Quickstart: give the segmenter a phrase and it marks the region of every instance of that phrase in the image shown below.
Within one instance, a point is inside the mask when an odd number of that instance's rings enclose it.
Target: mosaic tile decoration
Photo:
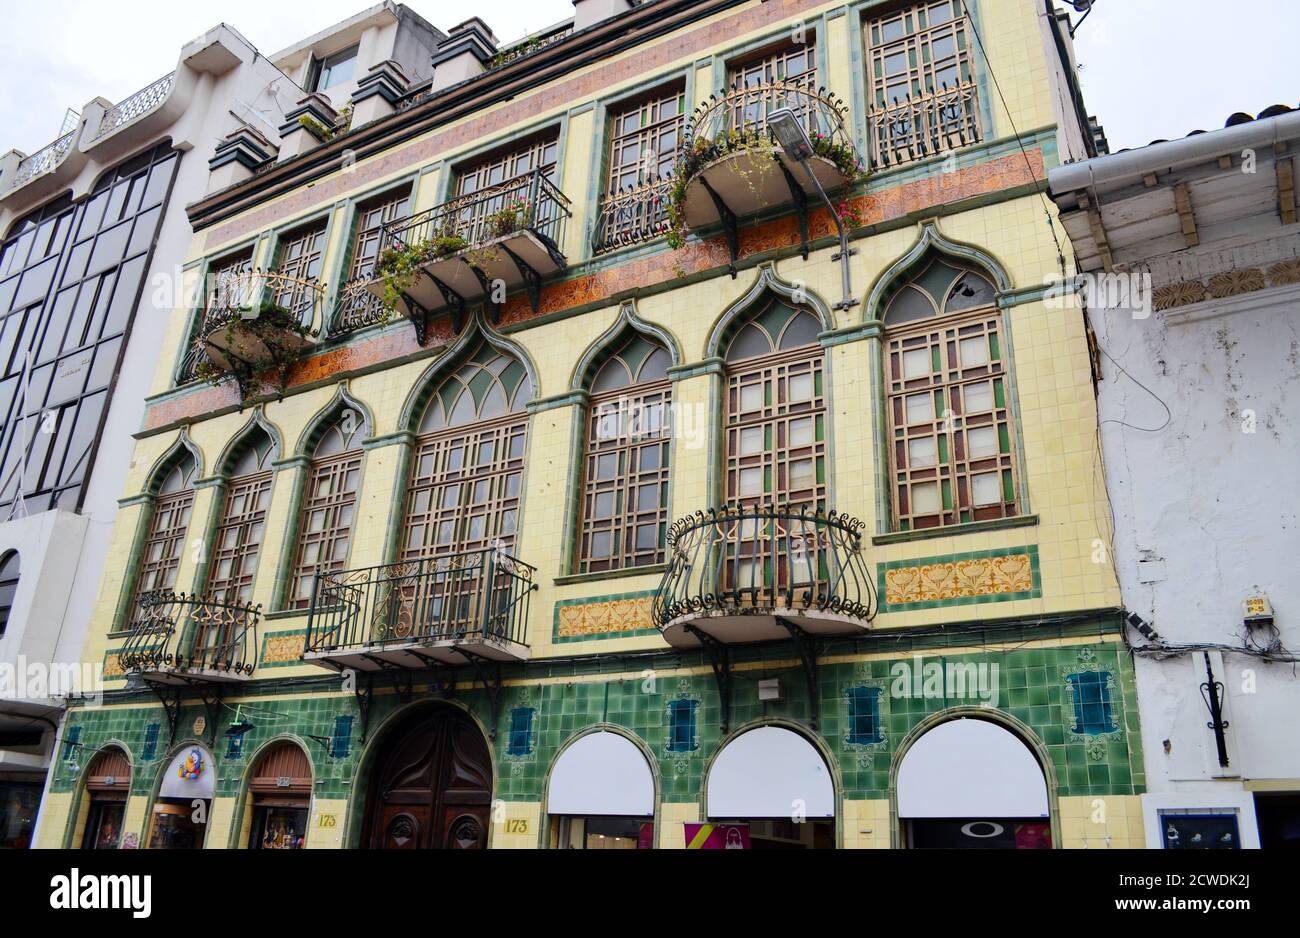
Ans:
[[[880,612],[893,612],[1041,597],[1041,580],[1037,544],[1026,547],[984,551],[885,563],[879,569]]]
[[[296,630],[278,631],[264,636],[259,661],[259,667],[283,667],[301,664],[306,633],[306,629],[294,629]]]
[[[654,590],[599,597],[557,601],[555,605],[552,641],[556,643],[656,634],[658,630],[654,623],[651,612]]]

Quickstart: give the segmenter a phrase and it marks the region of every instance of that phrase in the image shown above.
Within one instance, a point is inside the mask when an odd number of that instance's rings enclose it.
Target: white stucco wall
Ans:
[[[1126,606],[1151,621],[1166,642],[1243,646],[1243,598],[1263,594],[1271,601],[1286,649],[1300,654],[1300,517],[1300,288],[1286,287],[1136,319],[1128,312],[1092,309],[1090,317],[1103,353],[1099,404],[1105,468],[1114,511],[1115,562]],[[1154,800],[1169,792],[1201,793],[1192,800],[1209,807],[1225,788],[1240,792],[1251,779],[1300,779],[1300,679],[1291,664],[1271,663],[1227,650],[1210,654],[1216,678],[1225,683],[1229,769],[1221,769],[1200,685],[1207,678],[1201,652],[1161,661],[1138,656],[1136,668],[1148,786]],[[1243,828],[1254,828],[1249,800],[1229,799],[1242,810]]]

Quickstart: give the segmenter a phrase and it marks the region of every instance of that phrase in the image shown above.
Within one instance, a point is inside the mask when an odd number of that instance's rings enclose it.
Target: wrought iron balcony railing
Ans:
[[[871,109],[868,116],[872,165],[887,167],[957,149],[980,141],[978,94],[975,86],[971,84],[950,89],[945,85],[941,91],[916,97],[911,96],[884,106]]]
[[[500,300],[496,286],[501,284],[507,292],[521,285],[526,287],[533,309],[538,308],[542,278],[563,269],[566,262],[559,248],[570,212],[569,201],[540,168],[485,189],[458,197],[412,217],[385,224],[380,238],[376,276],[368,289],[414,323],[420,342],[425,342],[430,314],[449,311],[455,316],[463,313],[469,301],[483,298],[496,307]]]
[[[371,274],[356,277],[343,283],[337,294],[328,333],[332,336],[347,334],[385,321],[388,317],[382,300],[367,288],[375,277]]]
[[[106,110],[94,139],[103,137],[159,106],[164,102],[170,93],[175,81],[175,72],[171,72]]]
[[[668,204],[672,183],[671,179],[653,179],[645,183],[608,195],[601,201],[593,238],[593,251],[598,254],[650,240],[667,232],[671,226],[668,210]]]
[[[526,632],[535,568],[494,547],[349,571],[320,574],[315,582],[305,645],[305,657],[332,666],[352,666],[367,670],[392,666],[422,668],[435,661],[456,663],[472,656],[505,659],[524,657]]]
[[[426,244],[436,249],[440,242],[452,246],[452,250],[481,247],[489,242],[526,230],[544,239],[551,248],[557,251],[563,235],[562,225],[571,215],[569,200],[541,170],[534,170],[477,192],[460,196],[413,216],[385,224],[380,243],[380,257],[389,247],[404,250]]]
[[[161,591],[146,594],[140,598],[138,614],[119,653],[120,666],[128,673],[141,673],[155,681],[165,683],[183,683],[208,680],[215,682],[242,680],[251,676],[256,666],[259,647],[257,637],[261,606],[226,601],[211,597]]]
[[[75,129],[63,135],[41,149],[20,161],[11,184],[10,188],[16,188],[57,167],[70,150],[76,133]]]
[[[721,641],[757,641],[780,632],[764,626],[763,619],[798,618],[809,624],[806,631],[817,633],[855,631],[865,627],[876,615],[876,591],[862,553],[862,523],[844,514],[768,506],[730,506],[695,513],[674,523],[668,535],[668,564],[653,604],[653,616],[671,643],[694,643],[687,633],[702,631]],[[709,619],[726,620],[720,631],[705,621]]]

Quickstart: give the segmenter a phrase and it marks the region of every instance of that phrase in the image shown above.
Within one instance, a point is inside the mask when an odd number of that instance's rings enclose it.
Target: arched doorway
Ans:
[[[944,722],[925,732],[909,747],[897,769],[898,818],[904,845],[915,848],[1034,849],[1052,847],[1049,793],[1040,761],[1019,736],[993,721],[976,718],[959,718]]]
[[[287,740],[275,744],[265,750],[255,763],[249,785],[252,813],[247,846],[251,849],[300,849],[305,847],[312,789],[312,771],[306,752],[296,743]]]
[[[91,765],[86,778],[86,790],[89,801],[88,811],[81,843],[82,849],[116,849],[120,846],[125,817],[125,811],[131,785],[132,769],[126,753],[118,747],[109,747],[100,752]]]
[[[645,755],[637,745],[621,734],[603,730],[580,737],[565,748],[553,766],[547,790],[547,811],[550,822],[550,847],[560,849],[648,849],[653,848],[655,788],[654,774]]]
[[[208,815],[215,795],[215,773],[212,756],[203,746],[190,744],[178,751],[165,768],[153,807],[147,844],[149,849],[201,849],[205,842]]]
[[[479,728],[463,711],[446,704],[413,712],[387,735],[376,758],[370,784],[367,830],[363,842],[373,849],[480,849],[486,847],[492,789],[492,764],[487,744]]]
[[[688,824],[687,845],[708,848],[714,846],[765,849],[828,849],[834,847],[835,791],[831,772],[821,753],[803,735],[780,726],[760,726],[737,735],[720,750],[709,771],[706,792],[706,811],[711,831],[701,830],[692,833]]]

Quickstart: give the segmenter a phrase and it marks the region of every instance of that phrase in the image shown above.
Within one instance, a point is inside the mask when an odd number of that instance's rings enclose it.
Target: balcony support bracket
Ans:
[[[221,715],[222,703],[222,691],[219,685],[205,685],[200,691],[207,718],[209,748],[215,748],[218,721]]]
[[[169,731],[169,746],[175,743],[176,733],[181,707],[181,687],[150,681],[149,686],[163,707],[167,718]]]
[[[372,674],[368,672],[357,672],[353,671],[353,691],[360,719],[360,743],[364,745],[368,737],[371,709],[374,691]]]
[[[808,197],[803,189],[796,181],[784,163],[778,161],[778,165],[786,181],[799,222],[801,238],[801,251],[802,259],[806,261],[809,255]]]
[[[799,656],[804,670],[809,700],[809,722],[812,729],[819,729],[819,687],[817,665],[820,643],[798,626],[786,619],[777,616],[777,621],[789,632],[796,651]]]
[[[493,300],[491,283],[481,269],[473,264],[468,264],[470,269],[480,284],[483,295],[483,302],[485,310],[489,312],[489,321],[494,326],[499,323],[500,315],[500,306]]]
[[[489,700],[490,715],[489,736],[494,742],[498,733],[502,683],[502,671],[500,663],[461,648],[455,650],[467,659],[473,667],[476,676],[481,682]]]
[[[730,258],[728,270],[732,280],[737,277],[736,263],[738,258],[738,221],[736,215],[710,185],[707,180],[701,177],[700,182],[711,198],[723,226],[727,241]]]
[[[724,735],[729,732],[732,678],[730,650],[729,646],[692,625],[688,625],[684,628],[696,637],[700,642],[713,670],[720,700],[720,733]]]
[[[455,334],[459,336],[465,321],[467,305],[465,298],[440,279],[425,271],[426,276],[431,280],[441,295],[450,313]]]
[[[538,312],[540,300],[541,276],[534,268],[503,243],[500,246],[503,252],[508,255],[518,270],[524,282],[528,295],[531,308],[534,313]]]

